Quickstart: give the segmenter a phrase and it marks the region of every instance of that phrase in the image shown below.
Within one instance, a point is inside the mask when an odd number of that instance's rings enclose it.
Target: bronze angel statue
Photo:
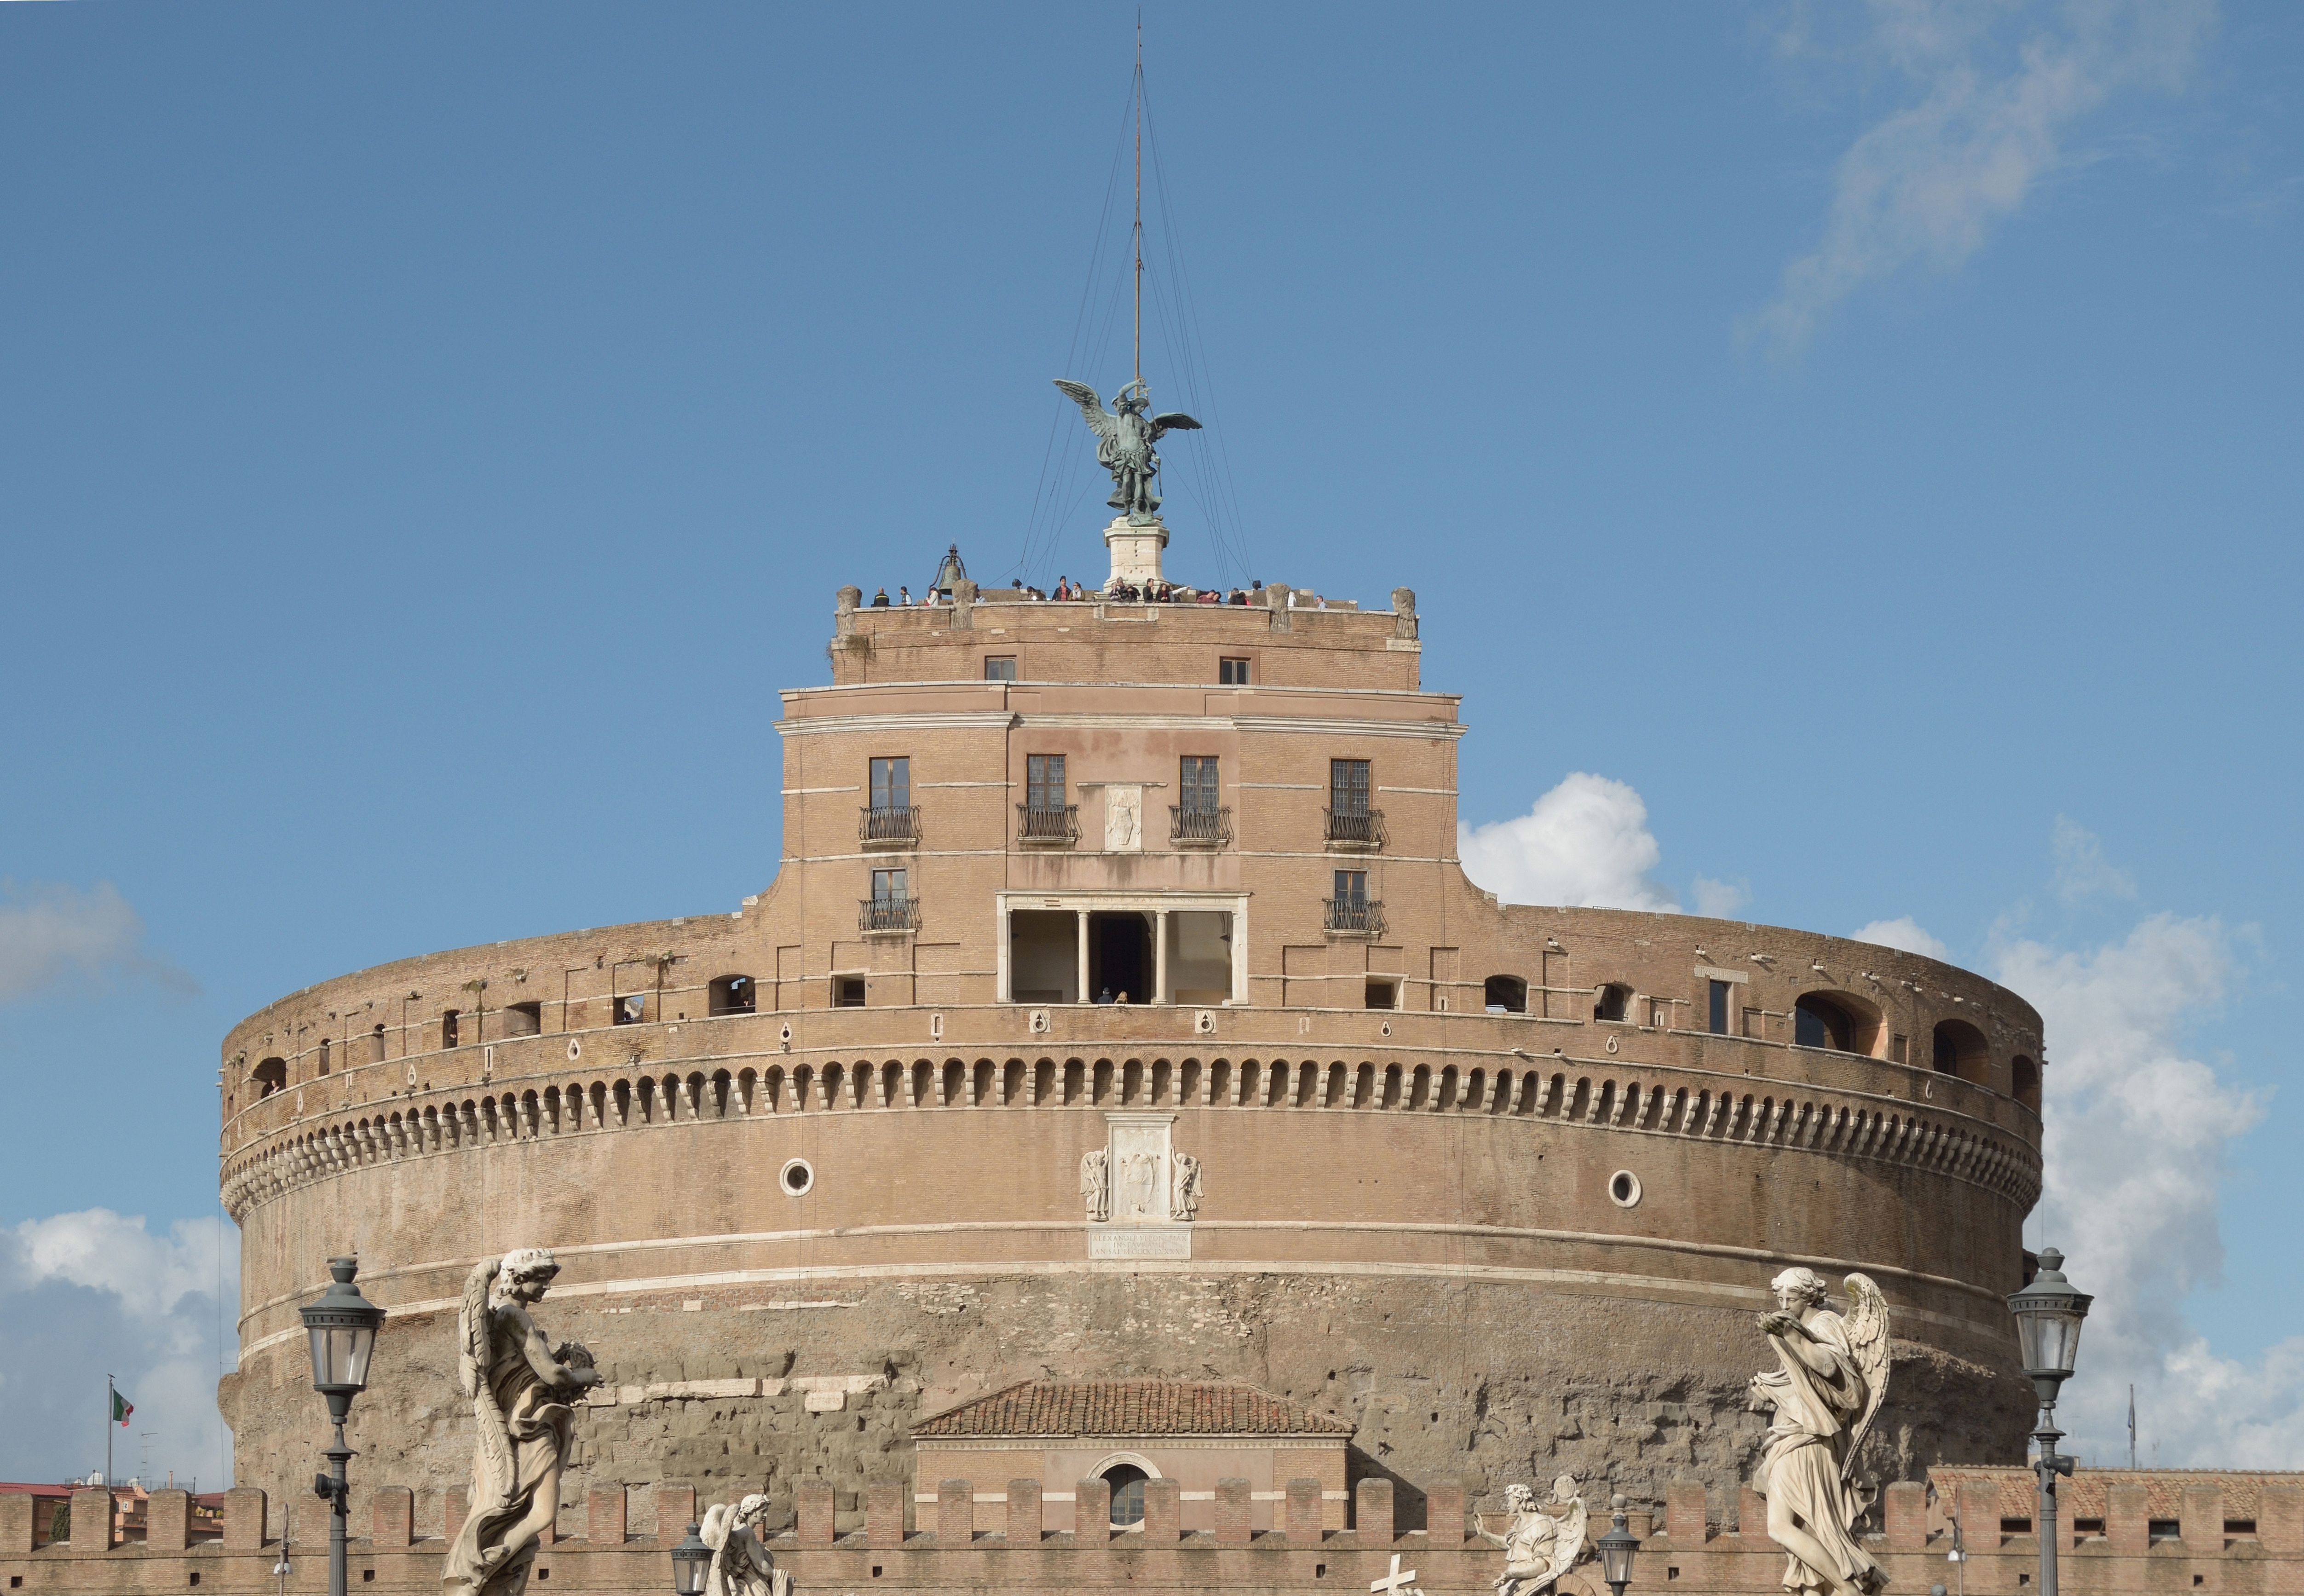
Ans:
[[[1167,430],[1199,430],[1202,424],[1188,414],[1173,412],[1148,417],[1148,389],[1139,377],[1114,395],[1112,412],[1104,410],[1095,391],[1085,384],[1055,378],[1055,386],[1080,407],[1088,425],[1097,439],[1097,460],[1113,476],[1114,487],[1107,505],[1125,514],[1131,524],[1144,525],[1156,521],[1162,499],[1152,488],[1161,464],[1153,446]]]
[[[768,1506],[768,1497],[754,1492],[732,1504],[716,1504],[705,1512],[699,1536],[714,1552],[707,1583],[707,1596],[792,1596],[792,1585],[790,1573],[775,1568],[761,1532],[760,1521]]]
[[[1845,1316],[1824,1306],[1829,1291],[1824,1278],[1803,1267],[1783,1271],[1771,1282],[1779,1307],[1756,1321],[1779,1358],[1779,1368],[1757,1374],[1750,1383],[1751,1407],[1774,1413],[1753,1488],[1767,1499],[1767,1535],[1789,1552],[1782,1584],[1795,1595],[1868,1596],[1887,1583],[1885,1572],[1864,1549],[1855,1531],[1870,1501],[1854,1482],[1858,1453],[1884,1403],[1890,1365],[1889,1317],[1885,1299],[1875,1282],[1861,1273],[1844,1277],[1851,1306]]]
[[[589,1351],[572,1341],[553,1348],[529,1313],[558,1271],[551,1253],[544,1249],[523,1249],[477,1264],[467,1277],[458,1323],[458,1368],[461,1390],[471,1401],[478,1434],[468,1512],[442,1573],[444,1591],[465,1596],[521,1596],[543,1532],[555,1521],[573,1418],[572,1405],[583,1390],[600,1382]]]

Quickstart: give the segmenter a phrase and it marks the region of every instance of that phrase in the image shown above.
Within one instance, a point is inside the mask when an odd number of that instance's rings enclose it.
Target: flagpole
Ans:
[[[105,1484],[108,1494],[111,1482],[113,1457],[112,1416],[116,1402],[114,1377],[107,1373],[107,1397],[105,1426],[106,1443]]]

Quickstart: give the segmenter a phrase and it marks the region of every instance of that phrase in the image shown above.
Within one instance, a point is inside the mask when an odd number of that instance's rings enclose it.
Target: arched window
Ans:
[[[2012,1058],[2012,1093],[2020,1103],[2037,1113],[2041,1107],[2040,1076],[2037,1065],[2028,1057],[2018,1055]]]
[[[284,1058],[275,1057],[266,1058],[257,1065],[250,1076],[251,1081],[258,1086],[257,1097],[267,1097],[285,1087],[287,1066]]]
[[[1936,1071],[1979,1084],[1987,1082],[1990,1049],[1986,1038],[1977,1027],[1960,1020],[1945,1020],[1935,1026],[1931,1063]]]
[[[1851,1052],[1851,1024],[1846,1011],[1827,998],[1813,994],[1798,998],[1795,1009],[1795,1045]]]
[[[1609,983],[1598,989],[1593,1015],[1596,1020],[1619,1022],[1626,1020],[1633,994],[1631,987],[1619,983]]]
[[[1486,1011],[1490,1014],[1527,1014],[1527,982],[1522,978],[1508,975],[1490,975],[1484,983],[1484,1001]]]
[[[1114,1529],[1127,1530],[1141,1525],[1144,1516],[1146,1472],[1131,1464],[1119,1464],[1105,1471],[1101,1477],[1111,1486],[1111,1524]]]
[[[750,975],[735,974],[716,978],[709,984],[709,1014],[714,1016],[756,1013],[756,984]]]

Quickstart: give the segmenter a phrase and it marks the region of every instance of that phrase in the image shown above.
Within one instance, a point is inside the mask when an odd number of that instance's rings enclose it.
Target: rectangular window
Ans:
[[[1367,904],[1367,872],[1363,870],[1340,870],[1334,871],[1334,896],[1337,908],[1364,911]]]
[[[1027,805],[1034,811],[1063,810],[1065,805],[1065,755],[1028,755]]]
[[[1713,979],[1708,984],[1708,1006],[1707,1027],[1710,1033],[1720,1035],[1730,1034],[1730,982]]]
[[[865,1007],[866,980],[860,976],[834,977],[834,1006],[840,1007]]]
[[[1249,660],[1243,658],[1225,658],[1220,659],[1219,683],[1226,685],[1245,685],[1249,683]]]
[[[987,657],[984,663],[984,679],[987,681],[1012,682],[1016,680],[1016,660],[1014,657]]]
[[[450,1009],[443,1013],[441,1023],[441,1044],[443,1048],[453,1048],[458,1046],[460,1011]]]
[[[903,869],[885,869],[872,870],[872,896],[876,904],[891,904],[902,903],[908,899],[907,870]]]
[[[1364,760],[1331,760],[1331,811],[1337,817],[1367,817],[1370,811],[1370,762]]]
[[[874,758],[869,760],[870,803],[875,810],[909,808],[909,759],[900,758]]]
[[[1215,757],[1182,756],[1180,760],[1180,809],[1186,814],[1212,814],[1219,808],[1218,760]]]

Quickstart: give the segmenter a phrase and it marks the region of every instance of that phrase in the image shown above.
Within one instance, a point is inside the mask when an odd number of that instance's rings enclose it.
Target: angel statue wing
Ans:
[[[1150,423],[1155,439],[1167,430],[1202,430],[1202,424],[1185,412],[1165,412],[1152,418]]]
[[[1843,1278],[1851,1305],[1845,1322],[1851,1352],[1863,1375],[1866,1389],[1864,1410],[1852,1426],[1842,1467],[1843,1484],[1852,1479],[1860,1448],[1884,1402],[1888,1379],[1891,1351],[1888,1306],[1882,1292],[1874,1281],[1861,1273],[1851,1273]]]
[[[1098,395],[1086,385],[1066,379],[1054,379],[1055,386],[1079,406],[1090,429],[1100,440],[1114,437],[1115,430],[1115,418],[1104,409]]]
[[[1562,1498],[1556,1482],[1554,1500],[1567,1502],[1569,1509],[1559,1515],[1557,1532],[1547,1581],[1555,1582],[1571,1569],[1585,1549],[1589,1515],[1580,1494]]]
[[[466,1278],[459,1314],[458,1371],[460,1388],[472,1402],[480,1455],[496,1500],[507,1498],[514,1483],[514,1464],[507,1425],[487,1377],[492,1354],[493,1322],[489,1299],[491,1285],[502,1261],[492,1257],[477,1263]]]

